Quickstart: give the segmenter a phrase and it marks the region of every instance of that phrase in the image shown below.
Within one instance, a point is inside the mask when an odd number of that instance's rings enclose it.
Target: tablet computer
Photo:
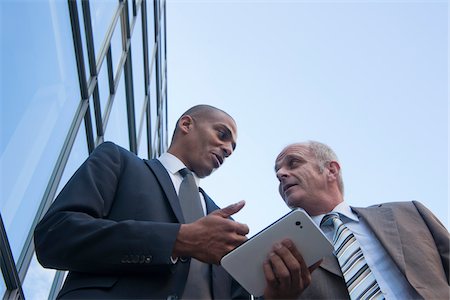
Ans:
[[[272,248],[275,242],[279,242],[286,238],[288,238],[292,240],[303,257],[307,265],[311,266],[325,256],[332,254],[334,248],[319,228],[309,216],[306,212],[301,209],[295,209],[273,223],[224,256],[221,260],[221,264],[229,274],[245,288],[250,293],[255,296],[259,296],[263,295],[266,284],[263,268],[263,264]]]

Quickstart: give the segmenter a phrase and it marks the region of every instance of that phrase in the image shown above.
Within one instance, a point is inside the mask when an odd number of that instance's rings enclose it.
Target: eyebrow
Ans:
[[[280,162],[287,161],[294,159],[297,159],[301,161],[306,161],[304,157],[302,155],[296,154],[286,154],[288,155],[284,155],[280,160],[279,158],[275,164],[275,166],[274,168],[276,173],[278,171],[280,167],[278,166],[281,165],[277,162],[282,161]]]

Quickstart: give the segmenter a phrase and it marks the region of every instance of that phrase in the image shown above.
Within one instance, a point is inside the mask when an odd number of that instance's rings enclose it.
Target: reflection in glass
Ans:
[[[57,190],[56,195],[58,194],[67,182],[79,167],[89,155],[88,150],[87,141],[85,133],[85,125],[83,120],[80,126],[73,146],[68,160],[66,165]]]
[[[156,71],[156,64],[154,64],[152,69],[151,72],[152,74],[150,84],[150,103],[149,101],[150,109],[150,115],[151,131],[151,135],[152,139],[150,144],[152,145],[152,153],[154,156],[157,150],[156,144],[157,128],[157,96],[156,75],[155,77]]]
[[[122,74],[117,92],[113,102],[112,110],[111,111],[105,132],[105,141],[111,141],[121,146],[126,149],[129,149],[129,138],[127,125],[127,112],[125,95],[124,78],[123,74]]]
[[[50,291],[54,276],[56,271],[52,269],[46,269],[41,266],[37,260],[36,255],[33,255],[30,266],[28,270],[27,274],[23,283],[23,289],[24,295],[27,300],[35,300],[47,299]]]
[[[148,1],[146,4],[147,10],[147,27],[148,39],[149,52],[148,54],[150,62],[152,60],[151,59],[155,42],[154,15],[154,6],[152,1]]]
[[[0,295],[3,295],[5,293],[6,289],[6,285],[4,280],[4,276],[2,276],[2,280],[0,280]]]
[[[123,50],[122,39],[121,26],[121,22],[117,22],[117,25],[115,26],[111,41],[111,51],[112,57],[113,73],[115,77],[118,72],[118,68],[121,58]]]
[[[77,1],[77,8],[79,23],[80,33],[82,38],[81,39],[83,55],[84,65],[84,70],[86,78],[86,80],[89,80],[90,76],[89,65],[86,41],[85,36],[85,29],[83,13],[82,7],[82,3],[81,1]]]
[[[119,1],[90,1],[89,4],[90,4],[92,25],[93,36],[94,42],[94,47],[96,55],[97,55],[101,52],[101,48],[106,37],[107,32],[110,25],[111,24],[116,11],[117,10]]]
[[[142,26],[141,17],[142,16],[138,15],[134,28],[132,39],[132,45],[131,49],[132,57],[133,82],[135,107],[136,124],[137,134],[139,133],[139,129],[141,122],[145,122],[145,115],[143,115],[145,91],[144,72],[143,50],[142,33]],[[141,10],[138,12],[141,13]]]
[[[20,253],[49,180],[80,99],[79,88],[72,40],[66,37],[71,31],[67,2],[60,1],[42,2],[20,2],[8,1],[2,4],[2,22],[15,30],[3,30],[1,36],[1,71],[2,85],[0,98],[2,102],[0,134],[0,208],[15,260],[19,259]]]
[[[43,268],[38,262],[35,255],[34,256],[24,281],[23,288],[26,299],[47,299],[55,274],[55,270],[47,269]],[[57,194],[58,194],[76,170],[87,157],[88,155],[84,122],[82,122],[78,132],[67,163],[57,190]]]

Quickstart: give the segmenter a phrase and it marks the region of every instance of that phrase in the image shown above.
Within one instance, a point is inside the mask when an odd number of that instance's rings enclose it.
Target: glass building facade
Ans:
[[[28,1],[2,0],[0,4],[1,55],[0,92],[0,128],[1,132],[0,147],[0,238],[1,268],[0,293],[4,299],[53,299],[61,287],[65,274],[59,271],[45,269],[38,264],[34,253],[33,230],[65,183],[97,145],[105,141],[112,141],[144,158],[154,158],[167,149],[168,139],[167,126],[166,37],[165,1],[125,0],[50,0]]]

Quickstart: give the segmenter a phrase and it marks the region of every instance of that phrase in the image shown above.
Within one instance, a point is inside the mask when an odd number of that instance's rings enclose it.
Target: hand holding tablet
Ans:
[[[263,295],[266,284],[263,265],[274,244],[287,238],[293,242],[301,254],[308,267],[312,265],[325,256],[333,253],[333,247],[322,232],[305,212],[299,208],[290,212],[269,226],[223,257],[221,261],[222,266],[249,292],[255,296],[259,296]]]

